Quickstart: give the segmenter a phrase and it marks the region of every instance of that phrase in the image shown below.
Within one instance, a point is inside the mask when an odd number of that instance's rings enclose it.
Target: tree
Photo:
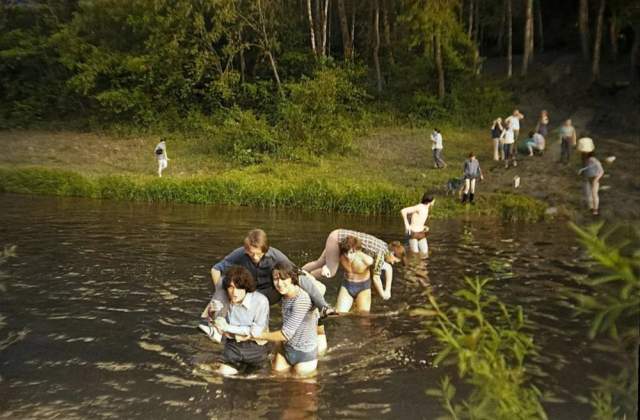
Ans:
[[[380,37],[379,25],[380,5],[380,0],[374,0],[373,6],[374,10],[373,28],[374,36],[374,43],[372,51],[375,68],[376,72],[377,86],[377,90],[378,94],[382,94],[382,77],[381,73],[379,57]]]
[[[600,0],[600,5],[598,11],[596,34],[594,44],[592,66],[592,82],[598,81],[600,74],[600,62],[601,42],[603,29],[604,13],[605,8],[606,4],[606,0]]]
[[[346,13],[345,2],[344,0],[338,0],[338,12],[339,16],[342,39],[344,60],[347,61],[352,59],[352,44],[351,35],[349,30],[348,21]]]
[[[542,0],[536,0],[536,5],[537,17],[536,19],[538,24],[537,26],[538,40],[539,50],[540,52],[544,52],[544,41],[543,30],[542,7]]]
[[[512,0],[506,0],[506,4],[507,12],[506,10],[507,18],[507,27],[508,25],[507,34],[508,41],[507,46],[507,63],[508,61],[507,77],[511,78],[513,74],[513,27],[512,4]]]
[[[589,28],[589,4],[588,0],[580,0],[579,7],[579,27],[581,43],[582,53],[584,60],[589,60],[590,55]]]
[[[318,57],[318,50],[316,45],[315,30],[314,22],[313,18],[312,5],[311,0],[307,0],[307,13],[309,25],[311,46],[314,56]]]
[[[524,49],[522,65],[522,69],[521,73],[523,76],[527,74],[528,66],[530,64],[533,51],[533,8],[533,0],[526,0],[525,14],[526,14],[525,32],[524,41]]]

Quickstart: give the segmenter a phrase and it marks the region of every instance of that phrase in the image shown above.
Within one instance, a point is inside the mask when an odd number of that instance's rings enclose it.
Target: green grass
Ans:
[[[395,186],[387,182],[352,181],[345,183],[335,179],[327,180],[306,175],[279,177],[269,173],[261,175],[232,171],[220,176],[194,176],[175,178],[138,175],[83,175],[73,171],[33,167],[29,168],[0,168],[0,191],[16,193],[85,197],[105,199],[210,204],[218,204],[264,208],[294,208],[367,214],[392,214],[418,201],[422,191],[414,188]],[[479,198],[478,206],[462,206],[457,201],[457,197],[438,197],[434,218],[449,218],[465,214],[493,216],[512,221],[535,221],[544,218],[545,205],[531,198],[501,194],[487,194]]]

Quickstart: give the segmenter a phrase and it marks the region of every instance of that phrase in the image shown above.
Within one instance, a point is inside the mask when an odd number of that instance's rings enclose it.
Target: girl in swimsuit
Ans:
[[[369,313],[371,305],[371,286],[370,269],[374,262],[373,258],[361,251],[361,242],[357,238],[349,236],[340,243],[340,264],[345,273],[345,277],[340,288],[336,305],[336,312],[343,313],[349,312],[355,300],[356,311]]]

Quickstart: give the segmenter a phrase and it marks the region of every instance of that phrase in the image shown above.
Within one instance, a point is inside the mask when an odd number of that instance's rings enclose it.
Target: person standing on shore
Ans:
[[[545,139],[548,135],[548,128],[549,120],[548,111],[542,109],[541,114],[536,126],[535,133],[542,135]]]
[[[167,153],[166,148],[166,144],[165,140],[161,140],[156,146],[154,150],[155,154],[158,164],[158,176],[162,178],[162,171],[167,168],[169,159]]]
[[[482,181],[484,179],[479,162],[476,158],[474,153],[472,151],[464,163],[463,170],[464,188],[462,200],[463,205],[467,200],[470,204],[474,204],[475,188],[476,181],[479,177]]]
[[[510,161],[514,167],[518,165],[517,164],[515,153],[515,134],[511,124],[513,120],[509,121],[506,121],[507,125],[502,133],[501,138],[503,145],[505,165],[505,169],[509,168]]]
[[[567,119],[561,127],[559,131],[561,142],[561,153],[560,162],[565,164],[569,162],[570,159],[571,149],[576,146],[576,132],[571,119]]]
[[[519,133],[520,127],[520,120],[524,119],[524,115],[517,109],[514,109],[512,115],[506,118],[505,121],[509,126],[512,129],[514,137],[514,141],[517,141]]]
[[[493,160],[495,161],[504,160],[504,152],[502,148],[501,137],[504,130],[502,124],[502,120],[499,116],[493,123],[491,130],[491,134],[493,142]]]
[[[585,200],[593,216],[599,216],[599,182],[605,173],[600,162],[594,155],[595,146],[591,138],[581,138],[578,142],[578,151],[582,152],[583,167],[577,172],[584,177],[584,192]]]
[[[434,167],[438,169],[446,168],[446,163],[442,157],[443,143],[443,139],[440,130],[437,128],[435,128],[430,137],[431,138],[434,163]]]

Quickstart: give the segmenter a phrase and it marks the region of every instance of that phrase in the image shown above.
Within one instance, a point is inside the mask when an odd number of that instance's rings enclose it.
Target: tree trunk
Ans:
[[[617,17],[614,13],[610,19],[609,32],[609,36],[611,51],[611,57],[613,61],[617,61],[618,51],[618,34]]]
[[[588,0],[580,0],[579,9],[579,26],[581,42],[582,53],[584,60],[589,60],[590,55],[589,28],[589,7]]]
[[[526,6],[525,10],[526,16],[525,32],[524,41],[524,48],[521,73],[524,77],[526,75],[528,70],[528,66],[531,60],[531,52],[532,43],[531,39],[532,35],[533,19],[533,0],[526,0]]]
[[[331,55],[332,25],[332,18],[333,10],[331,6],[330,0],[327,0],[328,5],[328,9],[327,20],[328,20],[327,27],[327,37],[326,50],[326,54],[329,58]]]
[[[600,58],[602,34],[603,30],[604,12],[606,4],[606,0],[600,0],[600,4],[598,12],[597,20],[597,24],[594,45],[593,51],[592,68],[592,83],[598,80],[600,76]]]
[[[506,20],[506,0],[504,0],[501,10],[501,16],[498,35],[497,42],[498,53],[501,54],[504,50],[504,40]]]
[[[314,6],[315,10],[314,17],[314,29],[315,33],[316,45],[318,56],[322,54],[321,48],[322,38],[322,33],[321,29],[322,25],[321,4],[322,0],[314,0]]]
[[[434,38],[435,48],[435,59],[438,78],[438,96],[440,100],[444,99],[445,95],[445,78],[442,51],[440,31],[436,29]]]
[[[318,53],[317,52],[315,34],[315,30],[314,26],[312,9],[311,2],[313,0],[307,0],[307,12],[309,25],[310,33],[311,46],[313,54],[317,57]]]
[[[542,7],[542,0],[536,0],[537,8],[537,24],[538,22],[537,28],[538,36],[539,52],[544,52],[544,43],[543,30]]]
[[[239,52],[240,68],[241,84],[244,84],[246,80],[246,75],[245,77],[246,69],[246,64],[244,54],[244,49],[242,45],[242,32],[240,29],[238,32],[238,36],[239,42],[241,46]]]
[[[356,4],[355,0],[352,1],[352,5],[351,28],[351,54],[352,60],[355,55],[355,37],[356,15]]]
[[[327,47],[326,49],[327,43],[327,36],[328,14],[329,0],[324,0],[324,3],[321,12],[320,22],[321,26],[321,44],[320,53],[322,57],[326,57]]]
[[[634,36],[634,40],[630,54],[631,75],[630,79],[632,84],[638,84],[640,81],[640,70],[638,67],[638,61],[640,53],[640,24],[635,24],[633,27]]]
[[[351,60],[351,53],[352,55],[351,45],[352,45],[346,12],[344,0],[338,0],[338,12],[339,16],[343,47],[344,60],[346,61]]]
[[[472,40],[472,32],[474,23],[473,19],[474,15],[474,0],[469,0],[468,15],[468,38]]]
[[[479,42],[479,31],[480,23],[479,14],[480,4],[481,0],[475,0],[474,9],[474,17],[473,21],[474,23],[473,34],[473,38],[474,42],[475,42],[477,46]]]
[[[387,54],[389,65],[394,66],[395,62],[393,54],[391,39],[391,32],[389,20],[389,13],[388,0],[382,0],[382,7],[383,19],[384,33],[385,47]]]
[[[379,95],[382,93],[382,78],[379,57],[380,37],[379,24],[380,4],[380,0],[374,0],[373,5],[374,9],[373,24],[373,58],[376,71],[377,85],[377,91]]]
[[[262,41],[264,50],[270,62],[279,93],[282,98],[284,98],[284,92],[282,88],[281,82],[277,68],[276,62],[270,49],[270,44],[266,28],[265,20],[261,5],[261,0],[257,0],[258,12],[259,12],[260,26],[263,40]]]
[[[512,0],[506,0],[507,14],[507,53],[508,69],[507,74],[508,78],[511,78],[513,73],[513,27],[512,4]]]

